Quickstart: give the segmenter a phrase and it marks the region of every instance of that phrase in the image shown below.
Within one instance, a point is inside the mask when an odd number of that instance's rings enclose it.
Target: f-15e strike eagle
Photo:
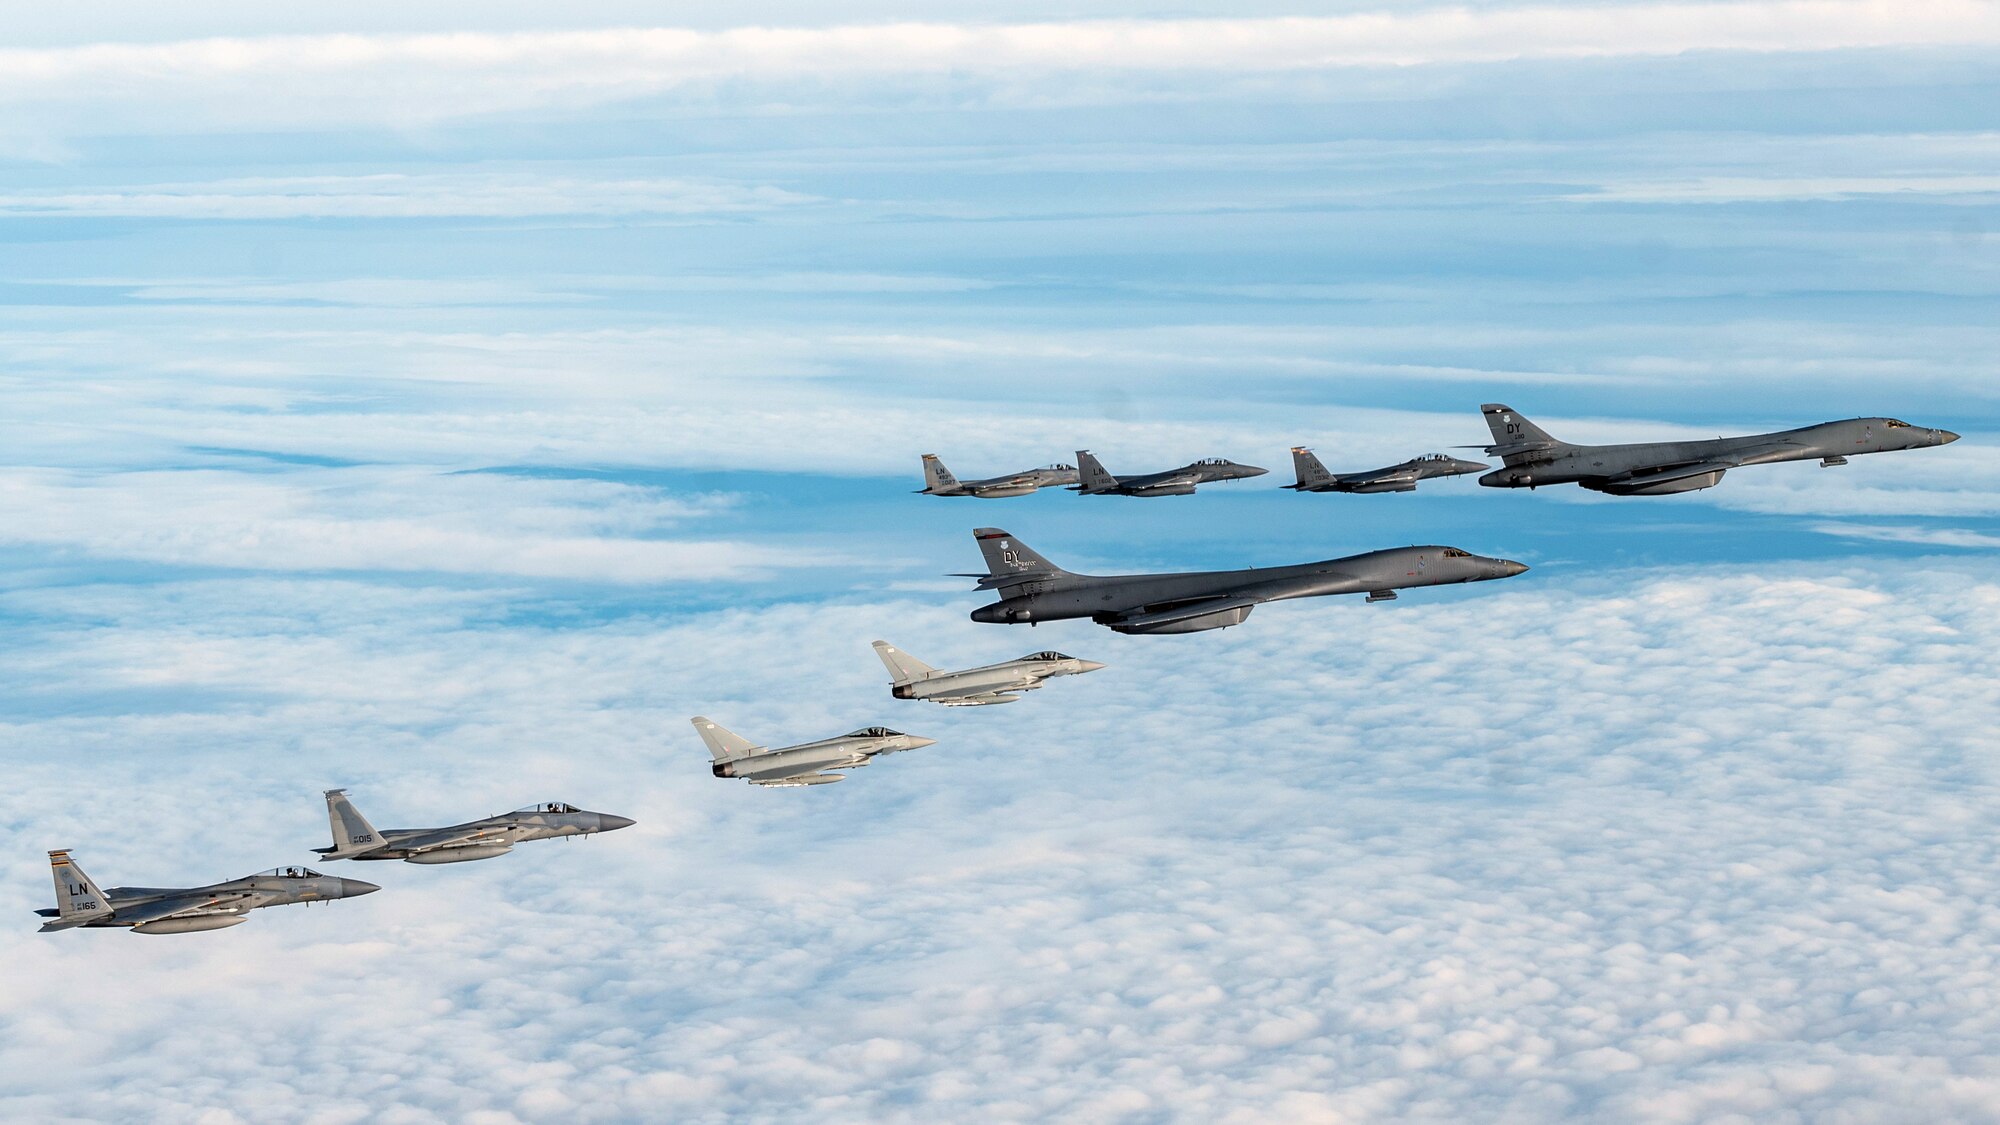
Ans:
[[[768,787],[790,787],[828,784],[844,780],[844,775],[834,771],[865,766],[877,755],[933,746],[936,740],[879,727],[865,728],[837,737],[770,750],[756,745],[701,716],[691,720],[712,754],[712,773],[719,778],[743,778],[753,785]]]
[[[942,496],[967,496],[981,498],[1000,498],[1030,494],[1041,488],[1074,485],[1079,481],[1078,470],[1073,466],[1057,464],[997,477],[960,482],[935,454],[922,454],[922,461],[926,484],[919,494]]]
[[[1479,484],[1491,487],[1529,487],[1573,483],[1590,490],[1621,496],[1668,495],[1716,486],[1730,468],[1819,458],[1822,467],[1843,466],[1852,455],[1945,445],[1960,437],[1949,430],[1919,427],[1894,418],[1856,418],[1766,434],[1705,440],[1604,445],[1576,445],[1559,441],[1505,404],[1486,404],[1481,407],[1493,439],[1485,452],[1502,457],[1504,467],[1480,477]]]
[[[41,927],[41,933],[78,927],[123,927],[142,934],[172,934],[221,929],[247,921],[247,911],[263,907],[331,900],[368,894],[380,889],[376,884],[320,874],[303,867],[280,867],[238,879],[192,888],[155,888],[115,887],[104,893],[70,858],[67,849],[49,853],[58,907],[36,911],[50,920]]]
[[[1075,658],[1053,650],[1035,653],[1016,660],[959,671],[941,671],[915,659],[884,641],[878,640],[872,644],[893,678],[892,693],[894,698],[923,700],[947,706],[975,706],[1017,702],[1020,692],[1039,689],[1047,678],[1091,672],[1105,667],[1103,663]]]
[[[1283,487],[1303,492],[1379,493],[1413,491],[1421,480],[1480,472],[1490,467],[1483,463],[1457,459],[1445,454],[1433,454],[1379,469],[1343,474],[1331,474],[1310,450],[1302,447],[1292,447],[1292,452],[1297,482]]]
[[[1527,571],[1525,564],[1441,546],[1404,547],[1300,565],[1196,573],[1093,576],[1064,571],[1002,529],[981,527],[974,532],[989,571],[979,577],[978,589],[999,591],[1001,600],[972,611],[972,621],[1013,624],[1086,618],[1125,634],[1185,633],[1232,626],[1242,622],[1256,605],[1275,600],[1365,592],[1370,602],[1395,599],[1397,589],[1505,578]]]
[[[1079,450],[1076,454],[1081,480],[1071,488],[1085,495],[1117,495],[1145,497],[1193,494],[1199,484],[1261,476],[1269,471],[1263,468],[1236,463],[1223,458],[1203,459],[1177,469],[1133,476],[1119,477],[1110,474],[1089,450]]]
[[[352,804],[343,788],[325,791],[334,846],[314,850],[326,860],[401,860],[416,864],[433,865],[486,859],[508,854],[516,842],[585,835],[632,826],[633,819],[582,810],[560,802],[549,802],[445,828],[377,830]]]

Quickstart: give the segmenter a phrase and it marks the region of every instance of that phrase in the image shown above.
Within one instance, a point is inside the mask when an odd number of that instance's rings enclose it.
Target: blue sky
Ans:
[[[1992,901],[1995,549],[2000,543],[1996,7],[1788,4],[1046,7],[687,5],[668,28],[648,5],[344,6],[337,17],[244,5],[8,13],[0,64],[0,664],[13,936],[0,938],[0,1106],[11,1116],[285,1121],[963,1120],[1966,1119],[1993,1114]],[[318,791],[338,784],[379,822],[443,823],[553,798],[637,817],[639,828],[464,868],[388,870],[383,894],[187,938],[31,933],[50,848],[69,847],[101,883],[208,881],[307,858],[326,832]],[[1241,629],[1165,639],[971,625],[971,527],[995,522],[1079,570],[1276,563],[1431,541],[1531,562],[1523,578],[1373,606],[1327,600],[1261,608]],[[1438,482],[1411,496],[1293,496],[1286,447],[1309,444],[1338,471],[1484,440],[1478,403],[1501,400],[1576,441],[1711,435],[1886,413],[1966,434],[1947,450],[1737,473],[1710,492],[1641,501]],[[1222,454],[1274,472],[1185,499],[944,501],[912,496],[926,450],[969,477],[1065,459],[1084,446],[1121,471]],[[940,739],[820,791],[759,792],[707,776],[691,714],[776,744],[882,722]],[[882,636],[939,665],[1058,647],[1111,665],[1014,707],[950,712],[890,700],[867,642]]]

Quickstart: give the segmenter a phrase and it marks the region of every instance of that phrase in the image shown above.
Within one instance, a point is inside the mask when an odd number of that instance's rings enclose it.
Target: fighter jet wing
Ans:
[[[199,914],[212,913],[228,907],[254,908],[276,896],[258,892],[240,892],[222,895],[200,894],[186,894],[117,910],[113,917],[116,922],[136,925],[184,914]]]
[[[750,784],[762,787],[796,787],[829,784],[845,780],[845,775],[836,773],[814,773],[775,778],[751,779]]]
[[[924,699],[935,701],[940,701],[977,696],[985,696],[1017,691],[1033,690],[1043,686],[1039,679],[1025,678],[999,685],[984,684],[929,694]]]

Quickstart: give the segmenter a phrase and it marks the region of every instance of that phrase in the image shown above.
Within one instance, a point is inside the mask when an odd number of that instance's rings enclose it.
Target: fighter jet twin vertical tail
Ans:
[[[1041,688],[1047,678],[1085,673],[1106,667],[1102,663],[1074,658],[1053,650],[1035,653],[1016,660],[959,671],[939,671],[879,639],[872,644],[892,677],[893,698],[923,700],[947,706],[974,706],[1010,703],[1021,698],[1017,693]]]
[[[49,853],[58,907],[36,911],[49,920],[40,928],[44,932],[80,927],[123,927],[142,934],[169,934],[213,930],[241,924],[251,909],[366,895],[381,888],[365,881],[326,876],[302,867],[281,867],[225,882],[189,888],[112,888],[109,892],[101,891],[63,849]]]
[[[1275,600],[1366,592],[1370,601],[1392,600],[1397,589],[1504,578],[1526,572],[1527,566],[1510,560],[1478,556],[1456,548],[1437,546],[1404,547],[1300,565],[1209,572],[1097,576],[1066,572],[1000,528],[980,528],[974,532],[988,569],[976,588],[997,591],[1002,599],[972,611],[972,621],[1011,624],[1086,618],[1128,635],[1186,633],[1237,625],[1259,604]]]
[[[877,755],[915,749],[936,744],[935,740],[879,727],[869,727],[829,739],[773,749],[758,746],[704,717],[693,717],[692,722],[712,755],[712,773],[719,778],[741,778],[753,785],[765,787],[791,787],[830,784],[844,780],[845,775],[834,771],[864,767]]]
[[[922,462],[926,485],[919,494],[942,496],[967,496],[981,498],[999,498],[1031,494],[1040,488],[1073,485],[1078,481],[1077,468],[1068,465],[1056,464],[1004,476],[960,482],[935,454],[922,454]]]
[[[1413,491],[1421,480],[1480,472],[1490,467],[1486,464],[1462,460],[1443,454],[1428,455],[1383,468],[1361,472],[1342,474],[1330,473],[1310,449],[1293,446],[1292,451],[1297,483],[1283,487],[1296,491],[1315,492],[1377,493]]]
[[[462,824],[440,828],[378,830],[354,807],[343,789],[325,791],[333,839],[332,847],[315,849],[326,860],[397,860],[428,865],[487,859],[507,854],[520,841],[585,835],[628,827],[635,822],[625,817],[582,810],[561,802],[548,802]]]
[[[1145,497],[1193,494],[1199,484],[1253,477],[1265,474],[1268,470],[1219,458],[1203,459],[1177,469],[1133,476],[1119,477],[1113,475],[1087,450],[1079,450],[1076,454],[1081,481],[1071,488],[1085,495],[1117,495]]]
[[[1574,483],[1586,489],[1621,496],[1667,495],[1705,489],[1718,484],[1726,471],[1739,467],[1818,458],[1823,468],[1846,464],[1851,455],[1937,446],[1957,440],[1956,432],[1920,427],[1890,417],[1859,418],[1764,434],[1706,440],[1605,445],[1577,445],[1560,441],[1505,404],[1488,403],[1481,407],[1493,440],[1485,452],[1502,457],[1504,467],[1482,476],[1479,483],[1491,487],[1528,487]]]

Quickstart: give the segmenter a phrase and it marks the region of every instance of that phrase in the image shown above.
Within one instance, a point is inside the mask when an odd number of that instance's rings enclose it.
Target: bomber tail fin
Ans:
[[[314,849],[321,855],[330,859],[341,859],[376,850],[385,842],[380,834],[349,800],[344,789],[333,789],[325,792],[333,843],[330,848]]]
[[[56,919],[43,925],[43,931],[71,928],[112,916],[114,912],[109,902],[94,882],[70,858],[67,849],[48,852],[57,902]]]
[[[894,683],[898,686],[920,680],[937,669],[912,657],[884,641],[878,640],[873,642],[874,649],[893,677]]]
[[[961,486],[955,477],[935,454],[922,454],[922,462],[926,486],[923,491],[935,493],[956,491]]]
[[[1096,457],[1087,450],[1077,450],[1076,455],[1080,482],[1078,490],[1087,494],[1091,493],[1114,490],[1118,487],[1118,480],[1103,467]]]
[[[1528,455],[1559,449],[1566,445],[1505,404],[1488,403],[1481,406],[1494,443],[1484,448],[1490,454],[1502,456],[1506,464],[1515,464],[1517,458],[1524,460],[1538,460]]]
[[[991,589],[1027,580],[1057,577],[1069,574],[1002,529],[988,527],[976,529],[974,533],[988,570],[977,586],[981,589]]]
[[[1309,449],[1302,447],[1293,447],[1291,451],[1295,469],[1296,483],[1290,487],[1296,490],[1308,489],[1320,485],[1330,483],[1333,478],[1320,461]]]
[[[712,760],[718,763],[736,760],[750,756],[758,751],[760,747],[704,717],[697,716],[691,720],[712,755]]]

